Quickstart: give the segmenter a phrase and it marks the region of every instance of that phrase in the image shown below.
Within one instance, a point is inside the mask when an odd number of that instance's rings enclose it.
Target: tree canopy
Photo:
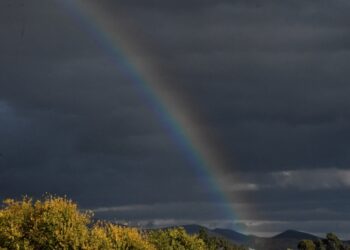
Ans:
[[[212,250],[216,249],[231,250],[242,250],[239,247],[224,241],[209,236],[203,232],[200,234],[189,235],[183,228],[179,228],[152,230],[143,230],[100,221],[94,222],[92,212],[83,212],[79,210],[77,204],[67,198],[47,196],[40,200],[36,200],[26,197],[19,201],[8,199],[3,202],[3,206],[0,210],[0,249],[15,250],[54,250],[58,249],[67,250],[154,250]]]

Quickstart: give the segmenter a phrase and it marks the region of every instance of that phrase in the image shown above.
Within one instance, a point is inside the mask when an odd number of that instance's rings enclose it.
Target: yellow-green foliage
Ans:
[[[169,250],[202,250],[206,249],[206,247],[203,240],[196,235],[192,236],[187,234],[183,228],[173,228],[175,229],[157,230],[153,231],[149,233],[148,237],[150,242],[154,244],[158,249]]]
[[[124,249],[157,250],[147,239],[145,234],[135,228],[123,227],[109,223],[104,223],[100,222],[93,224],[91,222],[92,213],[79,211],[77,205],[70,200],[58,197],[47,196],[42,200],[35,201],[26,197],[19,201],[9,199],[4,201],[3,207],[0,211],[0,249],[19,250],[30,250],[34,249],[47,250],[52,249],[73,250],[95,250]]]
[[[138,229],[134,228],[124,227],[116,225],[109,223],[100,223],[91,228],[91,236],[90,240],[89,249],[129,249],[152,250],[157,250],[152,244],[148,242],[144,234],[141,233]]]
[[[92,223],[92,213],[79,211],[77,205],[70,200],[58,197],[47,196],[42,200],[35,201],[26,197],[19,201],[9,199],[4,201],[3,207],[0,210],[0,250],[92,250],[205,250],[218,249],[219,244],[206,244],[204,240],[197,235],[188,235],[183,228],[177,228],[144,232],[134,228],[119,226],[111,223],[103,222]],[[232,249],[225,247],[221,249]]]
[[[29,246],[29,239],[28,239],[32,226],[34,222],[33,213],[34,210],[30,199],[25,198],[20,203],[10,199],[4,201],[5,208],[0,211],[0,247],[5,247],[11,249],[34,249]]]
[[[43,201],[38,201],[34,202],[28,198],[24,198],[20,201],[8,200],[4,201],[4,207],[0,212],[0,246],[12,249],[83,249],[86,244],[86,239],[88,239],[89,231],[87,226],[90,222],[90,213],[83,213],[79,212],[75,203],[65,198],[48,197]]]
[[[36,249],[42,246],[45,246],[49,249],[57,248],[62,249],[78,249],[84,247],[89,233],[87,226],[90,221],[91,214],[87,213],[82,213],[78,211],[76,204],[69,200],[62,198],[49,198],[43,202],[39,201],[35,202],[34,207],[34,222],[31,235],[31,240]]]
[[[316,248],[316,247],[313,241],[311,240],[301,240],[303,241],[299,242],[298,247],[298,249],[303,250],[315,250]]]

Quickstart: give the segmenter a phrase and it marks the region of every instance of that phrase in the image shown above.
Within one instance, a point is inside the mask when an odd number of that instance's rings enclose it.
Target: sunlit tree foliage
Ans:
[[[215,249],[236,250],[236,248],[231,248],[223,247],[223,241],[208,238],[203,238],[203,235],[190,235],[182,228],[176,228],[160,230],[153,230],[143,231],[139,229],[121,226],[106,222],[93,222],[91,212],[84,212],[80,211],[75,203],[66,198],[47,196],[40,200],[34,201],[30,198],[26,197],[18,201],[10,199],[4,201],[3,206],[0,210],[0,249],[15,250],[108,250],[213,250]]]

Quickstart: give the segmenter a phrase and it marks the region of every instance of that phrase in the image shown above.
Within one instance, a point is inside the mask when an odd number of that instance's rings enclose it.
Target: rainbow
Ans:
[[[140,55],[140,50],[135,54],[135,48],[128,37],[127,32],[123,32],[101,6],[99,6],[99,1],[65,0],[57,0],[58,3],[63,6],[82,27],[110,55],[114,64],[136,87],[139,90],[144,101],[155,114],[159,121],[163,126],[167,133],[187,158],[197,175],[201,177],[203,185],[211,190],[211,198],[220,205],[220,211],[226,217],[233,221],[238,220],[238,215],[248,211],[234,211],[231,199],[219,180],[228,165],[221,154],[220,146],[214,145],[207,138],[208,132],[199,126],[199,120],[195,113],[188,109],[192,106],[183,102],[179,102],[182,98],[174,95],[165,87],[164,82],[154,68],[148,67],[151,64],[142,62],[143,55]]]

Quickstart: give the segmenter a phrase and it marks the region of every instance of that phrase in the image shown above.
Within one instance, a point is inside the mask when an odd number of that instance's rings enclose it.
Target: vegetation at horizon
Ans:
[[[92,212],[83,212],[79,210],[77,204],[66,198],[50,196],[46,196],[41,200],[36,200],[26,197],[18,201],[12,199],[8,199],[3,202],[3,206],[0,210],[0,250],[6,250],[76,250],[169,250],[214,250],[218,249],[227,250],[245,250],[248,248],[241,246],[237,246],[222,238],[211,236],[202,230],[199,234],[190,235],[182,228],[177,228],[153,230],[142,230],[135,228],[123,226],[103,221],[94,221]]]
[[[307,240],[303,240],[299,242],[298,247],[299,250],[350,250],[350,246],[345,245],[334,233],[328,233],[325,239]]]
[[[47,196],[40,200],[35,200],[25,197],[20,200],[6,199],[0,209],[0,250],[112,250],[226,250],[248,250],[247,246],[239,246],[224,238],[225,237],[215,236],[203,228],[196,234],[188,234],[184,228],[178,227],[165,229],[143,230],[111,223],[106,221],[95,221],[93,218],[93,213],[89,211],[80,211],[76,203],[64,197]],[[312,240],[306,239],[299,242],[297,249],[302,250],[350,250],[350,247],[346,245],[333,233],[328,233],[325,239],[318,239]]]

